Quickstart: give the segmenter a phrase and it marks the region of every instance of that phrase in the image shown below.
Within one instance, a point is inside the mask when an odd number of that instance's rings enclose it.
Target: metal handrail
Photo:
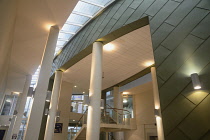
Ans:
[[[117,111],[116,110],[124,111],[129,112],[125,114],[132,114],[130,112],[130,111],[123,109],[114,108],[107,104],[106,104],[109,108],[106,109],[113,109],[116,113]],[[123,115],[124,115],[124,114],[120,114]]]

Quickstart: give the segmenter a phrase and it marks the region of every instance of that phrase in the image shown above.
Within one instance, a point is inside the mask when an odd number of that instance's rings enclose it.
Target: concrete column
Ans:
[[[67,140],[68,134],[69,118],[70,111],[71,107],[71,100],[73,85],[67,82],[63,81],[61,87],[59,102],[58,106],[58,110],[61,111],[59,123],[63,123],[62,133],[55,133],[54,136],[54,140]]]
[[[93,43],[92,60],[91,68],[90,85],[90,89],[89,93],[90,99],[90,103],[88,109],[88,118],[87,125],[86,140],[99,140],[100,130],[100,119],[101,115],[100,104],[101,99],[102,81],[102,52],[103,46],[101,42],[95,42]]]
[[[31,75],[27,75],[26,78],[25,84],[23,90],[23,92],[22,92],[20,97],[19,98],[21,97],[19,107],[18,105],[17,111],[17,115],[15,116],[17,116],[16,120],[14,124],[14,128],[13,129],[12,134],[16,134],[18,135],[22,120],[23,115],[26,102],[27,98],[28,91],[30,86],[32,76]]]
[[[161,109],[160,104],[159,94],[157,80],[156,72],[156,68],[155,67],[151,67],[152,80],[153,88],[154,101],[155,109],[159,110],[159,115],[160,116],[156,117],[157,129],[158,136],[158,140],[164,140],[164,133],[162,121]]]
[[[62,73],[64,72],[60,71],[56,71],[55,74],[55,78],[52,92],[50,105],[49,110],[49,112],[47,120],[45,132],[45,136],[44,139],[47,140],[53,140],[55,124],[56,120],[56,117],[58,106],[59,97],[60,93],[62,78]]]
[[[122,93],[119,92],[119,87],[115,87],[113,88],[114,100],[114,108],[121,109],[123,109],[123,97]],[[114,136],[115,140],[124,140],[124,132],[114,132]],[[122,112],[124,111],[119,111],[120,114],[124,113]],[[123,118],[118,118],[121,119]]]
[[[1,0],[0,3],[0,43],[0,57],[1,55],[0,64],[0,74],[1,72],[0,81],[0,108],[1,108],[3,101],[5,93],[6,84],[8,71],[9,67],[10,58],[12,50],[13,36],[15,27],[15,23],[17,10],[18,0]]]
[[[41,67],[37,85],[35,92],[34,100],[28,120],[26,131],[24,138],[24,140],[38,140],[41,124],[44,108],[46,96],[51,70],[55,50],[58,36],[59,30],[57,26],[51,26],[48,38],[43,56],[41,64]]]

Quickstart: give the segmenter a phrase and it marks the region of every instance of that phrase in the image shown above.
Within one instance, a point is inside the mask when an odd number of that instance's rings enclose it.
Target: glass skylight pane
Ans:
[[[65,43],[65,41],[57,41],[57,46],[63,46]]]
[[[74,12],[83,13],[81,14],[93,16],[95,14],[100,10],[100,7],[93,5],[83,2],[79,1],[73,11]]]
[[[68,22],[73,23],[85,25],[84,24],[91,18],[83,16],[75,14],[71,14],[67,20]]]
[[[114,0],[82,0],[85,1],[92,3],[95,3],[96,4],[105,6],[112,1]]]
[[[71,25],[67,24],[64,24],[63,28],[61,29],[68,32],[74,32],[74,33],[78,31],[80,27],[80,26]]]
[[[67,40],[74,35],[71,34],[61,33],[60,33],[59,32],[58,38]]]

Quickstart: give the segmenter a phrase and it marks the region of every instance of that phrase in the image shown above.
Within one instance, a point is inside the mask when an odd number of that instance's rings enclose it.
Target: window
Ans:
[[[79,1],[72,12],[68,18],[66,22],[60,31],[58,38],[57,45],[55,51],[55,55],[70,41],[73,36],[77,33],[93,18],[101,11],[114,1],[115,0],[79,0]]]

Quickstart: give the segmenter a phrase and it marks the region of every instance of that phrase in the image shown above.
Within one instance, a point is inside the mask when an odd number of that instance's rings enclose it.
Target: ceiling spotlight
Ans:
[[[19,95],[21,93],[19,92],[11,92],[14,94]]]
[[[76,85],[73,87],[78,87]]]
[[[116,48],[115,47],[114,45],[109,43],[109,44],[104,45],[103,48],[105,51],[112,51]]]
[[[125,95],[129,94],[129,92],[124,92],[121,94]]]
[[[191,75],[192,82],[194,89],[201,89],[201,84],[197,73],[194,73],[192,74]]]
[[[75,121],[74,119],[73,121]]]
[[[85,93],[84,91],[83,93]]]

